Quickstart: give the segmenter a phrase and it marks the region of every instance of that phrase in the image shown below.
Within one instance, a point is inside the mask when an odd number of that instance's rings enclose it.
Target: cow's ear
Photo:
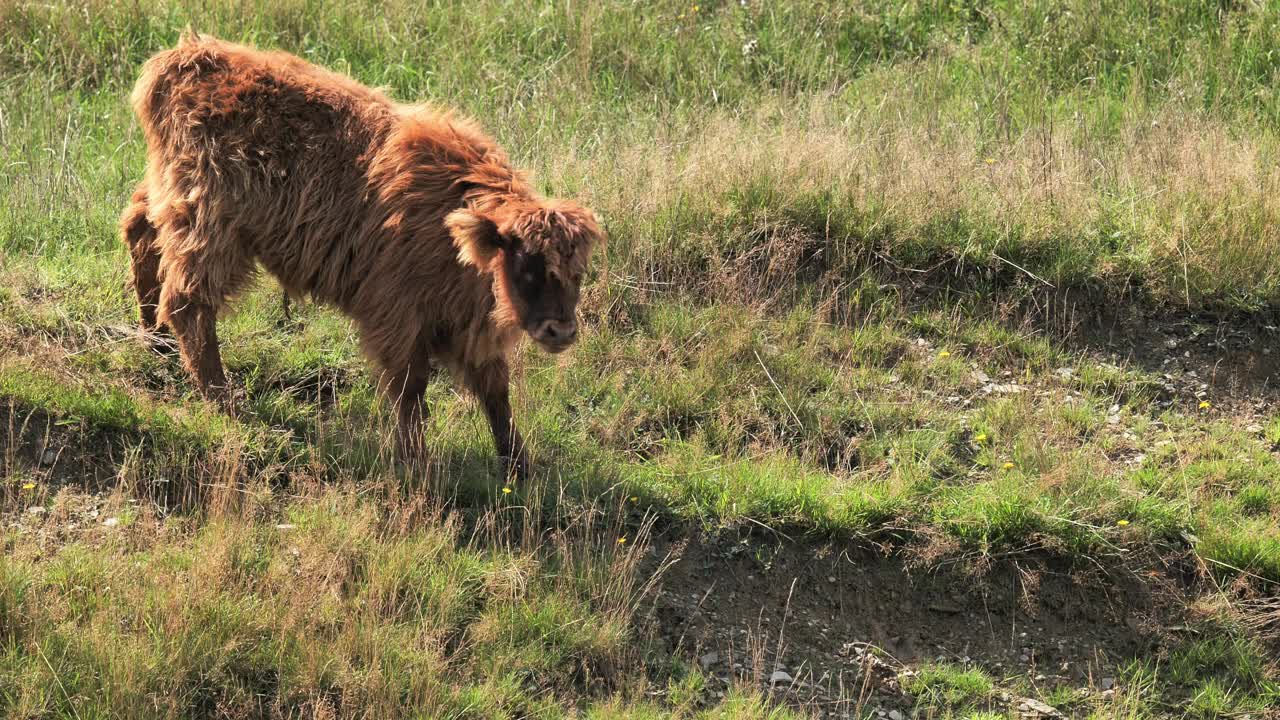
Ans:
[[[482,271],[487,271],[491,262],[498,252],[506,246],[505,238],[501,234],[497,226],[490,218],[467,209],[459,209],[450,213],[445,220],[445,225],[449,229],[453,243],[457,250],[460,262],[471,265]]]

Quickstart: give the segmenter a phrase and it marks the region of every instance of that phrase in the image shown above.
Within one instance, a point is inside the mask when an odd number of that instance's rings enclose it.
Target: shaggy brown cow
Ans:
[[[148,169],[120,223],[130,254],[144,331],[168,327],[176,337],[184,364],[206,397],[225,400],[228,393],[215,330],[217,312],[245,285],[260,262],[293,296],[307,295],[340,308],[358,324],[363,351],[381,370],[381,387],[397,406],[399,450],[415,459],[421,452],[423,393],[438,362],[480,398],[506,473],[523,476],[528,464],[520,436],[511,423],[507,354],[525,332],[547,352],[562,352],[576,339],[579,289],[592,247],[605,238],[592,212],[570,202],[540,198],[496,143],[468,120],[427,107],[397,104],[378,91],[284,53],[267,52],[188,33],[175,48],[148,60],[130,98],[148,143]]]

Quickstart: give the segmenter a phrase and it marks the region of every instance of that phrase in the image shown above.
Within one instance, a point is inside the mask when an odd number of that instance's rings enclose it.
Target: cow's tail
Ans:
[[[147,218],[148,205],[147,200],[147,189],[145,183],[140,183],[135,190],[120,219],[120,229],[121,239],[129,249],[132,257],[136,258],[140,252],[148,252],[154,249],[155,242],[157,235],[157,229]]]
[[[139,184],[122,214],[120,221],[120,235],[131,256],[131,273],[130,284],[135,291],[139,300],[141,324],[146,331],[156,330],[157,324],[156,315],[160,289],[159,275],[160,253],[157,244],[158,230],[148,218],[148,193],[145,182]]]

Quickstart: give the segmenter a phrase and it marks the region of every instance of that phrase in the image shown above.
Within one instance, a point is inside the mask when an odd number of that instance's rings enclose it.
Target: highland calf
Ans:
[[[408,458],[420,458],[424,392],[436,365],[445,367],[477,396],[487,416],[506,475],[524,476],[528,466],[522,440],[510,421],[508,353],[525,332],[547,352],[561,352],[576,340],[579,288],[592,248],[605,238],[592,212],[568,201],[543,199],[532,189],[501,148],[472,123],[447,112],[395,103],[378,91],[284,53],[263,51],[189,34],[175,47],[148,60],[130,98],[148,142],[148,169],[120,223],[129,250],[143,329],[152,333],[166,326],[175,336],[184,365],[206,397],[225,400],[228,392],[216,335],[216,314],[249,280],[260,262],[293,296],[307,295],[343,310],[358,326],[363,350],[381,373],[381,387],[397,408],[399,449]]]

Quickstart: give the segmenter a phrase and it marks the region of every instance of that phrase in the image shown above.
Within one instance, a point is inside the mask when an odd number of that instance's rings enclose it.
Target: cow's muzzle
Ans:
[[[566,320],[557,320],[551,319],[542,321],[535,326],[530,335],[538,345],[548,352],[553,353],[559,353],[565,351],[577,338],[577,324],[575,319],[571,318]]]

